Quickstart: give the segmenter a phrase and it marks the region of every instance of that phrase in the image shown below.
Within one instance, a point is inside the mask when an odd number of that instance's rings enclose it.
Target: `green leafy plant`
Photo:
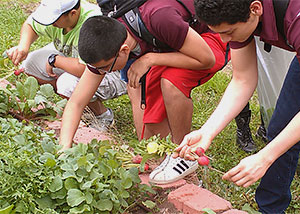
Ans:
[[[28,77],[24,83],[17,81],[16,83],[16,87],[12,87],[11,85],[7,85],[6,88],[0,88],[0,113],[5,114],[10,114],[19,119],[32,120],[43,119],[54,120],[57,115],[62,115],[63,109],[67,101],[64,99],[59,101],[55,104],[52,103],[55,93],[52,86],[49,84],[39,86],[37,80],[33,77]]]
[[[206,214],[216,214],[212,209],[208,208],[205,208],[201,210]]]
[[[129,141],[129,145],[133,150],[134,154],[142,155],[142,159],[140,163],[140,171],[143,172],[145,168],[145,165],[148,160],[152,158],[159,158],[167,154],[171,154],[177,146],[177,145],[172,142],[171,139],[171,135],[169,135],[165,138],[162,138],[158,135],[154,135],[156,136],[153,136],[148,139],[144,139],[140,141],[134,140]]]
[[[51,182],[52,171],[49,171],[47,166],[44,166],[39,160],[40,155],[45,152],[54,154],[55,148],[55,140],[53,132],[42,132],[42,130],[32,125],[25,126],[16,119],[10,119],[0,118],[0,183],[1,187],[0,192],[0,213],[42,213],[37,206],[36,200],[47,193],[47,189]]]
[[[1,187],[0,194],[0,214],[9,213],[121,213],[128,209],[135,203],[141,203],[152,204],[146,200],[148,193],[155,193],[148,185],[142,184],[138,174],[139,172],[137,167],[126,169],[122,167],[122,162],[117,158],[118,152],[115,145],[108,141],[99,142],[95,139],[89,145],[79,144],[67,150],[62,155],[56,154],[61,147],[58,146],[53,132],[44,132],[39,128],[32,125],[25,126],[15,119],[8,119],[0,118],[0,183]]]
[[[137,154],[141,154],[142,156],[146,155],[150,155],[154,157],[157,156],[161,157],[162,156],[166,154],[171,154],[178,145],[174,144],[171,139],[171,135],[169,135],[165,138],[162,138],[158,135],[154,135],[148,139],[144,139],[140,141],[134,140],[129,141],[129,146],[133,148],[135,153]]]

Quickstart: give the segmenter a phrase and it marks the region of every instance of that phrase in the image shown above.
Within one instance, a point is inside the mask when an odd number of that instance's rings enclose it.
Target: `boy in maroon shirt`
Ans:
[[[211,32],[206,25],[197,22],[191,27],[188,22],[192,17],[182,5],[176,1],[149,0],[138,8],[142,19],[150,33],[163,43],[167,44],[170,48],[157,48],[141,39],[130,31],[120,18],[119,20],[103,16],[92,17],[85,22],[81,29],[79,41],[79,52],[81,59],[87,63],[87,67],[64,111],[60,142],[65,148],[71,147],[73,137],[76,130],[81,113],[88,100],[107,72],[123,68],[130,57],[136,59],[131,65],[128,71],[128,93],[132,103],[133,113],[135,124],[139,138],[142,138],[141,133],[144,126],[144,139],[159,133],[164,138],[171,132],[173,142],[179,144],[185,135],[190,131],[193,111],[193,105],[190,93],[193,88],[208,81],[214,74],[224,66],[229,58],[227,45],[221,41],[219,35]],[[173,159],[168,156],[162,164],[150,174],[150,181],[157,183],[168,183],[182,178],[197,169],[197,161],[187,161],[181,158]],[[139,80],[149,70],[146,79],[146,106],[145,111],[140,110],[141,97]],[[181,0],[194,15],[195,13],[193,0]]]
[[[195,7],[198,17],[214,31],[220,34],[223,42],[230,42],[233,71],[233,77],[227,88],[221,101],[215,111],[201,129],[186,135],[173,157],[180,156],[190,160],[194,159],[190,155],[191,148],[200,146],[207,150],[213,138],[237,115],[253,94],[257,84],[257,65],[254,35],[258,35],[263,42],[291,51],[296,52],[296,56],[291,63],[283,85],[272,117],[267,132],[267,137],[270,142],[259,152],[240,161],[240,163],[225,174],[222,179],[231,181],[240,186],[247,187],[262,178],[256,193],[256,199],[261,213],[284,213],[291,200],[290,185],[293,179],[298,162],[300,147],[300,69],[299,63],[300,57],[300,0],[290,0],[284,19],[284,35],[279,34],[272,0],[195,0]]]

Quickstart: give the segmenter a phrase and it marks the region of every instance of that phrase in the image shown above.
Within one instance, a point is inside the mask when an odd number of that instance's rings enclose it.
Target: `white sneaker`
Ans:
[[[150,173],[149,178],[149,182],[157,184],[164,184],[173,182],[178,180],[190,174],[195,171],[198,167],[198,162],[196,161],[191,161],[183,160],[185,159],[179,157],[175,158],[175,159],[168,155],[162,163]]]
[[[107,132],[107,130],[113,126],[114,122],[114,115],[112,109],[108,108],[107,107],[107,111],[101,114],[102,115],[95,116],[95,119],[91,121],[90,127],[94,128],[102,132]]]

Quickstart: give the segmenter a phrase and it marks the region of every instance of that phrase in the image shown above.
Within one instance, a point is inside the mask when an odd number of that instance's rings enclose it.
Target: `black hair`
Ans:
[[[60,16],[62,16],[67,14],[73,10],[78,10],[80,6],[80,1],[82,0],[78,0],[77,4],[71,9],[65,12]]]
[[[82,60],[87,63],[96,63],[102,60],[108,60],[116,56],[120,49],[120,48],[125,41],[127,37],[127,32],[125,26],[117,20],[113,18],[104,16],[94,16],[87,19],[83,24],[80,31],[79,38],[78,46],[79,54]]]
[[[256,0],[194,0],[194,4],[197,16],[199,20],[211,26],[217,26],[223,23],[234,24],[241,22],[247,22],[250,16],[250,7],[251,3]]]

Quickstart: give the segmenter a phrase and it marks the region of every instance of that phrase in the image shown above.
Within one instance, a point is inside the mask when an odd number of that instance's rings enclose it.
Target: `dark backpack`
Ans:
[[[288,43],[285,32],[284,31],[284,20],[286,12],[287,9],[289,4],[289,0],[273,0],[273,5],[276,19],[276,23],[277,29],[280,34],[285,40],[287,44],[289,44]],[[268,52],[272,51],[271,50],[271,45],[267,43],[265,43],[264,46],[264,50]]]
[[[158,49],[171,49],[168,45],[162,42],[149,32],[144,23],[141,17],[141,15],[138,8],[148,0],[97,0],[97,2],[102,11],[103,15],[115,18],[123,17],[122,18],[126,24],[135,35],[147,43],[152,45]],[[194,25],[197,21],[196,17],[192,13],[181,0],[175,0],[181,4],[190,15],[189,22],[190,26]]]

